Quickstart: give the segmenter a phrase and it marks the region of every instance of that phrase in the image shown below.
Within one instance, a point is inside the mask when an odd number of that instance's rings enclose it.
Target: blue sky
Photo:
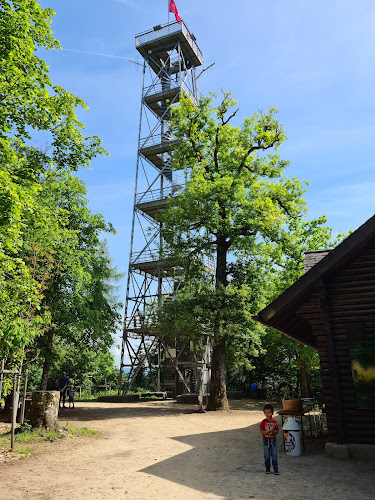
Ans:
[[[221,0],[175,0],[178,10],[204,54],[206,66],[216,64],[199,78],[199,90],[204,93],[230,91],[239,103],[241,119],[247,117],[257,110],[276,107],[289,139],[280,150],[281,156],[291,162],[287,174],[310,182],[307,196],[310,219],[325,214],[335,233],[356,228],[374,214],[375,171],[374,167],[375,105],[375,3],[371,0],[317,0],[308,2],[299,0],[237,0],[232,2]],[[141,70],[126,58],[136,58],[134,35],[167,21],[167,0],[39,0],[42,7],[51,7],[56,13],[51,29],[65,50],[40,53],[49,66],[52,81],[82,98],[90,108],[89,112],[79,112],[87,133],[100,136],[111,156],[94,160],[91,170],[79,172],[87,187],[91,209],[104,215],[116,227],[117,235],[109,239],[109,249],[114,263],[120,271],[126,272],[128,263],[142,78]],[[121,291],[125,296],[125,279]],[[108,55],[92,55],[85,52]]]

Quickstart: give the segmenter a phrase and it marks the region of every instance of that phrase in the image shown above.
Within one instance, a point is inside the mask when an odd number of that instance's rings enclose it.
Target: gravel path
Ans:
[[[263,413],[249,401],[231,401],[232,412],[193,413],[195,408],[169,401],[127,404],[77,403],[75,410],[65,410],[60,419],[62,426],[66,423],[99,431],[99,435],[89,438],[72,439],[44,446],[37,456],[0,464],[0,500],[64,499],[79,500],[154,500],[163,499],[190,500],[199,499],[314,500],[373,500],[375,496],[375,463],[355,461],[338,461],[325,457],[323,442],[318,440],[308,444],[306,452],[300,457],[285,456],[279,436],[279,456],[280,476],[264,475],[263,454],[259,428]]]

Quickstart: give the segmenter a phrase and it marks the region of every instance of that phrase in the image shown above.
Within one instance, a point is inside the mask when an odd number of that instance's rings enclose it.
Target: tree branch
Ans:
[[[216,171],[218,172],[219,169],[218,164],[218,158],[217,160],[219,141],[219,133],[220,127],[218,126],[216,130],[215,140],[214,159],[214,163]]]
[[[188,120],[189,118],[189,130],[188,137],[190,141],[192,148],[194,152],[198,162],[201,162],[203,158],[202,154],[201,154],[195,141],[193,140],[192,135],[192,126],[193,122],[189,115]]]
[[[262,146],[258,140],[258,146],[251,146],[251,147],[247,152],[241,161],[241,163],[238,169],[238,173],[239,173],[244,169],[242,168],[247,168],[249,171],[254,172],[251,168],[245,165],[245,162],[248,157],[253,151],[260,150],[264,151],[273,147],[274,147],[275,143],[279,141],[280,135],[280,131],[278,131],[275,136],[271,144],[270,144],[266,146]]]
[[[285,212],[289,217],[293,219],[297,219],[300,218],[300,214],[294,215],[293,215],[284,203],[278,198],[277,197],[275,201],[278,203],[278,204]]]
[[[223,126],[227,124],[237,113],[239,110],[239,108],[237,108],[233,113],[233,114],[229,116],[227,120],[224,120],[224,113],[221,117],[222,124]]]

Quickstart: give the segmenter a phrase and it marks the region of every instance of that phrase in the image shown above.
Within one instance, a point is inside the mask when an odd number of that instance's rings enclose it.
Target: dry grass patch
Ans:
[[[11,424],[0,423],[0,462],[3,462],[18,459],[23,459],[35,455],[41,447],[47,443],[52,443],[63,440],[82,437],[91,437],[99,433],[84,427],[74,427],[67,423],[57,431],[50,431],[42,429],[33,429],[30,425],[26,424],[17,427],[14,441],[15,441],[13,450],[11,450]]]

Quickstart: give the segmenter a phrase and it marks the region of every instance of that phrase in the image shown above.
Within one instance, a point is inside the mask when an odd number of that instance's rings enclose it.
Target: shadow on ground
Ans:
[[[262,446],[259,431],[259,424],[228,431],[181,436],[174,439],[191,447],[189,450],[140,470],[148,475],[153,475],[168,481],[177,483],[204,493],[206,498],[236,499],[253,498],[260,500],[267,500],[275,496],[288,500],[351,500],[357,496],[364,500],[373,499],[375,465],[351,461],[343,462],[327,458],[324,454],[324,440],[306,440],[306,452],[299,457],[286,456],[283,450],[282,439],[278,437],[278,448],[280,476],[265,475]],[[205,471],[204,486],[199,480],[201,468]],[[186,470],[197,472],[191,472],[187,477]]]

